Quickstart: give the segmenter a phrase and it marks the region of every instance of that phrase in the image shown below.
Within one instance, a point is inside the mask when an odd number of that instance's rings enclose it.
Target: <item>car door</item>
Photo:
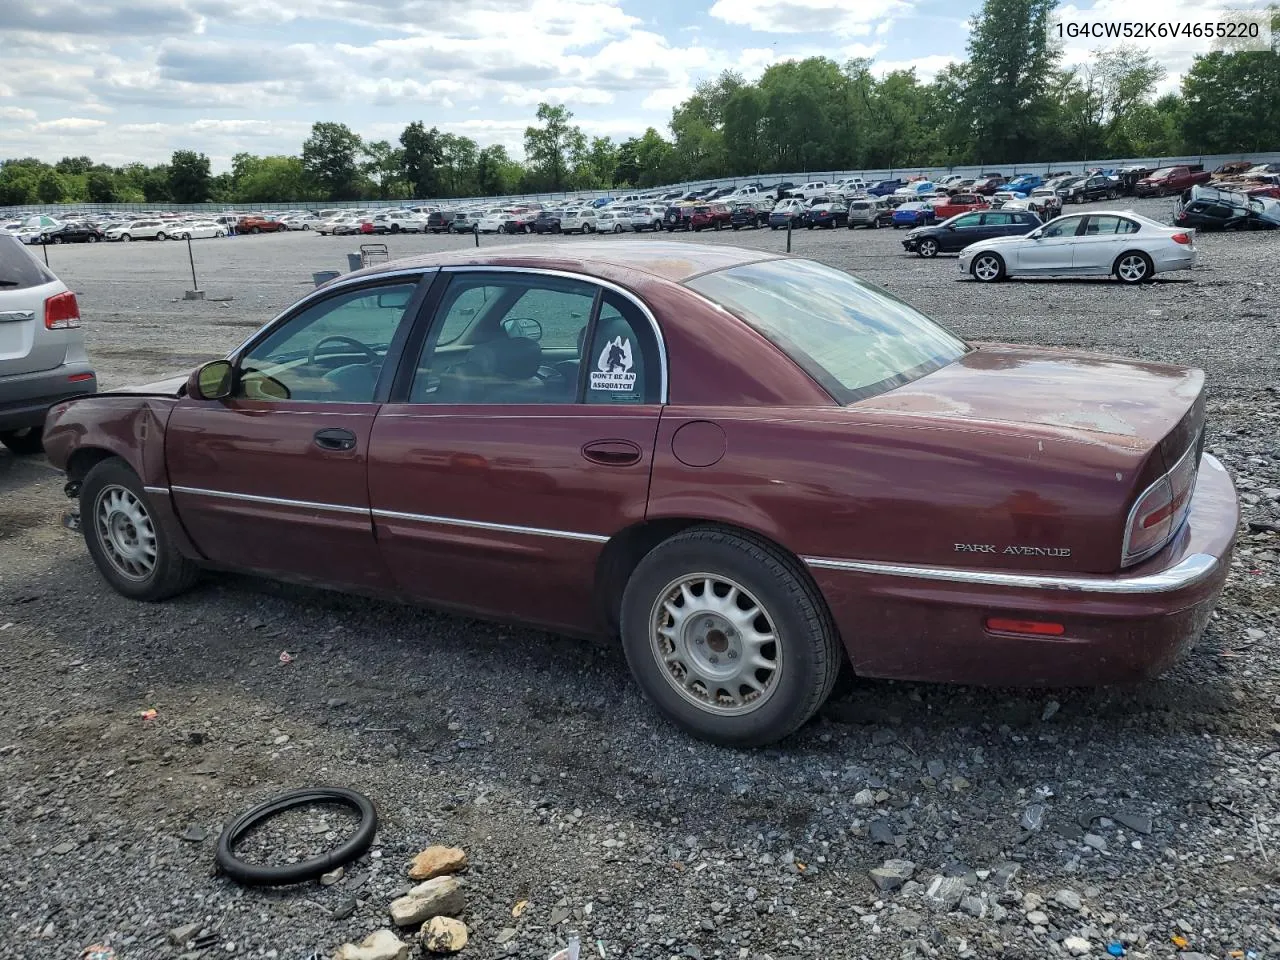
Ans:
[[[939,247],[943,252],[958,252],[971,243],[987,237],[982,227],[982,215],[978,213],[970,213],[960,217],[943,229],[938,230]]]
[[[638,301],[620,289],[545,270],[446,267],[433,294],[434,320],[403,366],[393,399],[378,414],[371,437],[369,487],[378,545],[400,588],[414,599],[454,609],[534,623],[569,632],[591,632],[597,627],[594,572],[608,537],[644,518],[655,437],[666,389],[664,357],[657,325]]]
[[[1073,247],[1076,241],[1076,233],[1083,226],[1084,216],[1071,216],[1058,218],[1040,229],[1034,240],[1029,236],[1016,245],[1016,264],[1019,272],[1036,273],[1070,273],[1073,267]],[[984,218],[1004,215],[1012,221],[1013,213],[984,213]]]
[[[1089,274],[1109,274],[1113,265],[1125,246],[1128,235],[1138,232],[1140,228],[1137,222],[1121,216],[1091,214],[1086,217],[1082,228],[1072,245],[1073,257],[1073,272]]]
[[[173,504],[194,544],[213,563],[304,578],[321,583],[389,590],[392,585],[374,541],[367,486],[369,439],[380,398],[386,394],[400,346],[423,297],[417,274],[343,285],[308,298],[235,354],[236,379],[232,397],[214,402],[185,398],[176,405],[166,427],[165,456]]]

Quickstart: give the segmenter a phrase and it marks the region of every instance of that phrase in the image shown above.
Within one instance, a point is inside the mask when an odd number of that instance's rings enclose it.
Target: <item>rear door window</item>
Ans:
[[[32,257],[19,241],[10,236],[0,234],[0,291],[28,288],[45,284],[55,280],[54,275]]]

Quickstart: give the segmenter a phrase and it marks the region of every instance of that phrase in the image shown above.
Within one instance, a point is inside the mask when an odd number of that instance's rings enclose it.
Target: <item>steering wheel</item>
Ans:
[[[350,337],[339,335],[331,335],[322,338],[313,345],[308,357],[308,365],[316,365],[321,346],[330,342],[339,342],[354,347],[368,358],[367,362],[376,365],[378,361],[377,354],[367,345]]]

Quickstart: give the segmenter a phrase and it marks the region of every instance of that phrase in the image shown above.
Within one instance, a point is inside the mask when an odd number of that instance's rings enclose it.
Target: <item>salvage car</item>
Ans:
[[[561,215],[560,211],[541,210],[530,225],[533,232],[537,234],[561,233]]]
[[[277,220],[256,214],[241,217],[236,226],[237,233],[259,234],[265,232],[280,232],[288,229],[287,225]]]
[[[1273,229],[1280,228],[1280,201],[1268,198],[1258,198],[1239,193],[1202,186],[1196,186],[1185,192],[1174,217],[1175,226],[1210,230]]]
[[[835,200],[813,204],[807,209],[801,222],[805,228],[810,229],[817,227],[822,228],[833,229],[838,226],[846,226],[848,219],[848,209],[845,203]]]
[[[985,209],[990,205],[984,197],[978,194],[972,194],[956,193],[941,202],[933,204],[934,215],[941,220],[945,220],[957,215],[977,209]]]
[[[34,454],[41,451],[42,430],[49,405],[68,397],[96,391],[96,375],[86,355],[77,297],[48,267],[30,254],[15,237],[0,233],[0,442],[14,454]]]
[[[174,226],[166,221],[156,219],[139,219],[107,229],[104,235],[106,240],[127,242],[144,239],[163,240],[167,239]]]
[[[41,233],[39,242],[52,244],[71,243],[95,243],[106,238],[104,232],[94,225],[83,222],[66,222],[45,230]]]
[[[900,204],[892,213],[892,224],[895,229],[918,226],[934,222],[935,218],[933,207],[923,202],[908,202]]]
[[[1105,199],[1113,200],[1121,196],[1122,186],[1118,179],[1108,175],[1099,174],[1083,178],[1060,188],[1057,192],[1063,202],[1081,203]]]
[[[1131,681],[1159,674],[1180,658],[1203,630],[1228,573],[1239,514],[1231,478],[1204,449],[1205,385],[1202,371],[1037,347],[965,342],[891,294],[816,262],[727,246],[585,240],[440,253],[361,269],[312,291],[234,351],[174,381],[55,404],[46,419],[45,449],[79,506],[86,546],[103,579],[124,597],[157,602],[192,587],[204,568],[227,568],[368,593],[575,635],[617,637],[638,684],[666,718],[698,737],[738,747],[771,743],[797,729],[822,706],[845,663],[856,676],[977,683],[1074,685]]]
[[[173,230],[172,239],[177,240],[219,238],[227,236],[227,228],[212,221],[193,221],[174,226]]]
[[[957,253],[972,243],[999,237],[1021,236],[1041,226],[1041,219],[1031,211],[998,210],[976,210],[957,215],[941,223],[909,231],[903,239],[904,250],[915,253],[924,258],[931,258],[941,253]]]
[[[1114,275],[1120,282],[1131,285],[1149,281],[1156,273],[1194,268],[1199,254],[1194,244],[1195,231],[1170,227],[1129,211],[1099,211],[1090,213],[1063,216],[1022,236],[991,239],[969,245],[960,252],[959,269],[980,282],[995,282],[1010,276],[1058,275],[1097,276]]]
[[[875,197],[854,199],[849,205],[847,213],[847,228],[852,229],[859,226],[871,229],[875,229],[893,224],[893,211],[889,205],[883,198]]]

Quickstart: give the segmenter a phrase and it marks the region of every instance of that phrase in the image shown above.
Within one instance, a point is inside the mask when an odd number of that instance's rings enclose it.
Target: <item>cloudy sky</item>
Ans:
[[[980,0],[0,0],[0,42],[6,68],[0,73],[0,157],[88,155],[105,162],[160,161],[180,147],[204,151],[223,170],[234,152],[297,153],[313,120],[343,121],[367,138],[395,140],[406,123],[416,119],[521,153],[522,133],[539,101],[564,102],[588,133],[624,138],[653,125],[665,133],[671,110],[699,81],[732,67],[753,80],[772,61],[821,54],[837,59],[874,57],[878,71],[913,66],[923,80],[965,53],[968,19]],[[1102,10],[1133,20],[1206,15],[1212,7],[1201,0],[1080,0],[1062,9]],[[1195,51],[1181,43],[1152,44],[1169,68],[1172,85]],[[1233,6],[1262,6],[1262,0],[1234,0]],[[1073,49],[1068,59],[1087,57],[1087,50]]]

